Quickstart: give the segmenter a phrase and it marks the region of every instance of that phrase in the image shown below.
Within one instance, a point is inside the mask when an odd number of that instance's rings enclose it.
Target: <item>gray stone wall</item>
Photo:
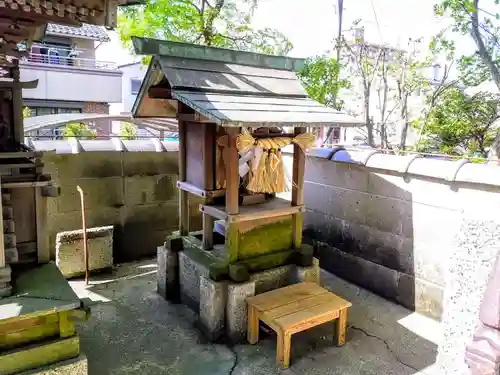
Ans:
[[[87,151],[77,148],[78,153],[69,153],[52,151],[44,152],[45,173],[50,173],[61,189],[60,197],[49,199],[47,223],[53,260],[55,256],[55,239],[58,232],[82,229],[80,199],[77,188],[78,184],[85,192],[87,228],[114,225],[113,256],[116,263],[156,255],[156,248],[164,242],[165,236],[178,229],[178,197],[176,185],[178,174],[177,151],[156,150],[146,151]],[[201,229],[201,219],[198,211],[199,199],[192,197],[191,204],[191,226],[196,230]],[[81,141],[88,146],[107,141]],[[128,141],[129,150],[131,145],[136,141]],[[43,149],[41,142],[36,149]]]
[[[463,220],[500,208],[500,175],[498,166],[432,159],[397,156],[378,153],[340,150],[334,153],[325,150],[308,157],[305,180],[305,237],[316,244],[317,253],[323,268],[339,276],[410,308],[439,319],[443,310],[443,293],[446,287],[448,262],[454,257],[457,250],[457,240]]]

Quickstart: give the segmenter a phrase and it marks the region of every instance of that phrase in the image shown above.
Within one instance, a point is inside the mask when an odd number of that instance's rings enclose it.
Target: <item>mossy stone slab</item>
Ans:
[[[14,293],[11,297],[0,300],[0,320],[13,319],[23,316],[33,316],[49,314],[57,312],[67,311],[79,308],[81,304],[80,300],[62,274],[54,263],[49,263],[37,266],[33,269],[27,270],[14,277]]]

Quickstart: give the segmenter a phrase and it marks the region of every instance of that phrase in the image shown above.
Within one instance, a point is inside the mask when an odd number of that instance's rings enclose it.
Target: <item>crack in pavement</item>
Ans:
[[[228,375],[233,375],[234,371],[235,371],[239,361],[238,355],[236,351],[232,345],[227,345],[228,349],[230,350],[234,357],[234,362],[228,373]]]
[[[362,333],[368,337],[376,339],[384,343],[386,348],[395,360],[399,363],[406,367],[415,371],[419,371],[418,369],[406,363],[399,358],[393,351],[390,347],[387,341],[387,340],[381,338],[375,335],[370,333],[363,329],[352,325],[350,325],[349,328],[358,331]]]

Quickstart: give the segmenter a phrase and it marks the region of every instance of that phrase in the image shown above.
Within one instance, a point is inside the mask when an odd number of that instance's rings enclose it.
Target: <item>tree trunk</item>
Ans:
[[[400,139],[400,143],[399,147],[401,150],[405,150],[407,137],[408,133],[409,123],[406,119],[403,121],[403,125],[401,130]]]
[[[367,142],[371,147],[375,147],[374,136],[373,127],[373,123],[371,122],[370,113],[370,86],[369,87],[365,88],[364,97],[364,104],[365,122],[367,130]]]
[[[402,125],[401,130],[399,146],[400,150],[405,150],[408,133],[409,126],[410,124],[408,120],[407,94],[406,96],[406,93],[405,96],[401,110]]]

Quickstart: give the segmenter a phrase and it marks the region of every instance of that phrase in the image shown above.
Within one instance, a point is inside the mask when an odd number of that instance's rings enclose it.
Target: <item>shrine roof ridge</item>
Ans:
[[[188,59],[212,61],[265,68],[292,71],[299,71],[305,66],[305,59],[265,54],[214,47],[178,42],[139,37],[133,36],[132,40],[134,48],[136,54],[143,55],[165,56]]]

